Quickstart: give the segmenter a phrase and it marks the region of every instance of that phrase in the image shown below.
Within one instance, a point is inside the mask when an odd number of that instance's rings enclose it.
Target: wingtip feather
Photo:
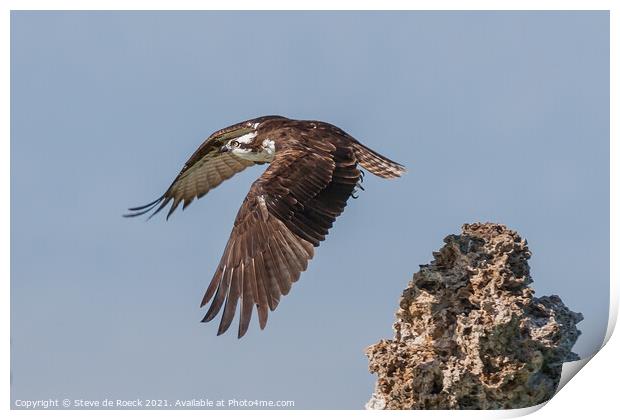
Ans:
[[[162,196],[155,200],[147,204],[140,206],[129,208],[128,211],[132,212],[121,215],[126,218],[138,217],[147,213],[154,209],[158,204],[164,201],[164,205],[169,200],[164,200],[166,196],[162,195]],[[150,215],[147,219],[148,220],[158,212],[161,208],[161,205],[155,212]]]

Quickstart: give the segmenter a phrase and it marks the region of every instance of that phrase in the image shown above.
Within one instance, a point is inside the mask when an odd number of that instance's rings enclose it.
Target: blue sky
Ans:
[[[11,27],[11,276],[12,400],[49,398],[290,399],[300,408],[361,408],[371,393],[375,378],[368,373],[364,347],[389,337],[399,296],[419,264],[428,263],[446,236],[470,221],[497,221],[526,236],[533,254],[531,265],[537,295],[558,294],[572,310],[585,314],[575,351],[586,357],[599,347],[606,329],[609,297],[609,30],[607,12],[90,12],[12,12]],[[218,262],[240,203],[262,167],[250,168],[165,222],[161,216],[148,222],[120,218],[126,208],[151,201],[164,191],[190,154],[213,130],[266,113],[335,123],[372,148],[408,166],[409,174],[394,182],[367,176],[361,198],[352,200],[298,283],[271,316],[266,330],[259,331],[255,319],[242,341],[232,334],[216,337],[217,323],[201,324],[200,300]]]

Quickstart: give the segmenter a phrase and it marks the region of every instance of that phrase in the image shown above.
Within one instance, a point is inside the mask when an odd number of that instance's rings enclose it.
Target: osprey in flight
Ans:
[[[155,209],[151,217],[172,202],[167,219],[182,202],[184,208],[235,174],[250,166],[270,163],[264,173],[252,185],[237,214],[231,234],[216,271],[202,300],[201,307],[212,301],[202,322],[211,321],[224,308],[218,330],[218,336],[229,329],[240,299],[240,318],[238,337],[242,337],[248,329],[254,305],[256,305],[260,328],[265,328],[269,310],[275,311],[281,296],[288,294],[292,285],[306,269],[316,247],[324,240],[335,219],[343,212],[348,198],[352,196],[363,177],[359,165],[381,178],[397,178],[406,171],[403,166],[367,148],[341,129],[325,122],[294,120],[279,116],[265,116],[236,124],[213,133],[189,159],[165,193],[152,203],[131,209],[127,217],[139,216]]]

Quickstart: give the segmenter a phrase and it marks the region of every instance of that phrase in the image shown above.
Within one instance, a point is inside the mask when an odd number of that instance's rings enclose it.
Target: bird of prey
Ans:
[[[354,195],[364,176],[358,165],[382,178],[397,178],[406,171],[403,166],[373,151],[336,126],[320,121],[293,120],[280,116],[264,116],[227,127],[211,134],[189,159],[165,193],[155,201],[143,206],[132,208],[126,217],[138,216],[154,210],[149,219],[172,202],[167,219],[182,202],[184,210],[194,199],[200,198],[229,178],[248,167],[258,164],[269,164],[266,170],[252,185],[237,214],[232,231],[218,266],[202,300],[201,307],[212,301],[202,322],[209,322],[224,308],[217,335],[224,333],[230,326],[240,300],[239,339],[247,332],[254,306],[257,310],[260,328],[265,329],[269,310],[275,310],[281,297],[288,294],[314,254],[314,250],[325,238],[334,221],[343,211],[349,198]]]

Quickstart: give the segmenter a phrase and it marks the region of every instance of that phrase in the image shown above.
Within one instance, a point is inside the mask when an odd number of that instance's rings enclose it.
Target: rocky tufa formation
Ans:
[[[366,408],[371,409],[500,409],[529,407],[543,402],[552,397],[559,383],[563,362],[577,360],[578,356],[570,350],[580,334],[575,325],[584,317],[568,309],[558,296],[534,298],[528,263],[530,256],[526,241],[515,232],[502,225],[487,223],[477,223],[463,226],[461,235],[450,235],[444,239],[445,245],[435,255],[431,264],[422,266],[402,294],[394,325],[395,336],[393,340],[383,340],[367,349],[370,371],[378,375],[374,393]]]

